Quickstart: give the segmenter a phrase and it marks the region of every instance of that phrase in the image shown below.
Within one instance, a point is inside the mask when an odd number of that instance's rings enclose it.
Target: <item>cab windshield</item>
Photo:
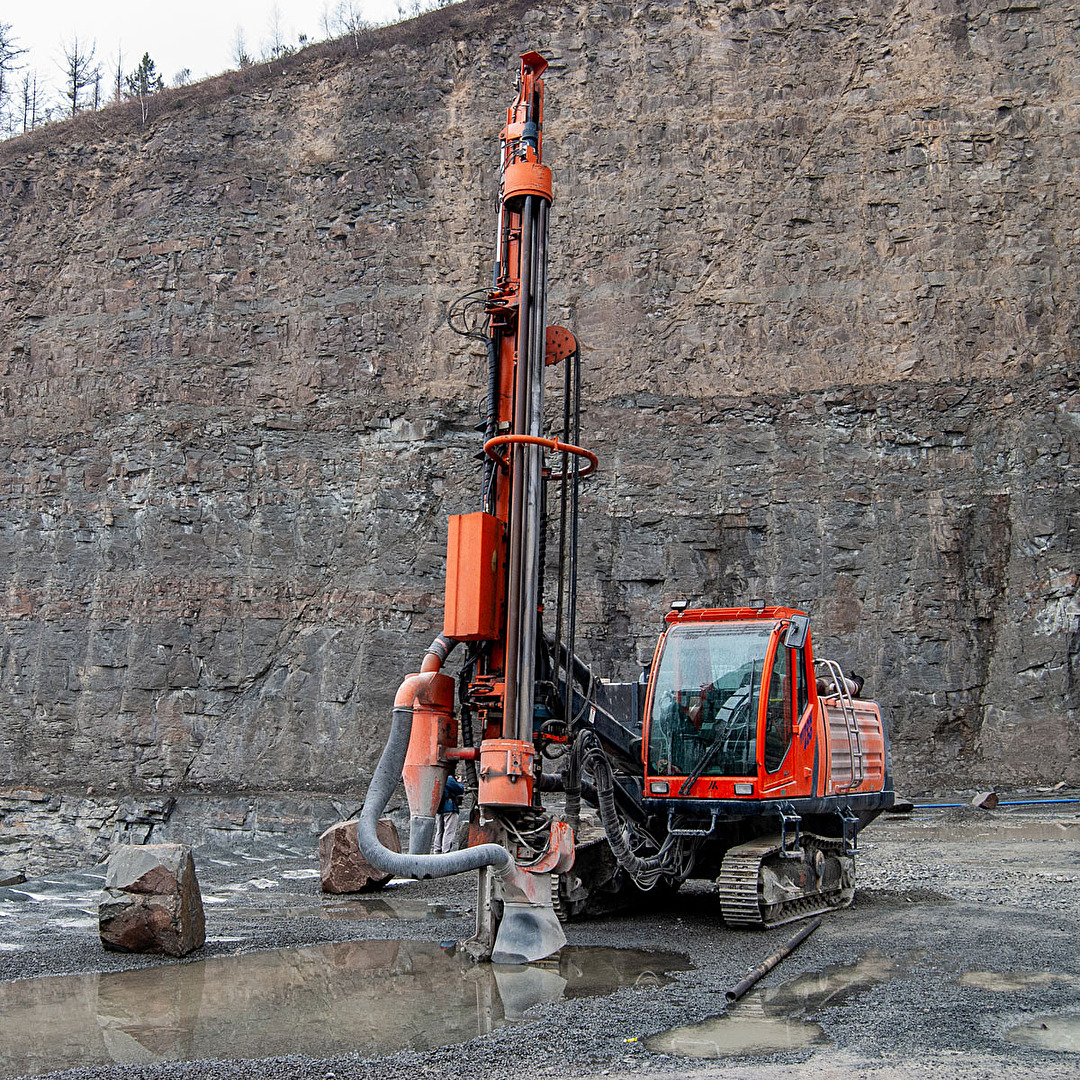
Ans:
[[[656,675],[648,747],[649,770],[652,775],[755,776],[756,770],[757,703],[766,653],[772,627],[745,624],[677,625],[668,632]]]

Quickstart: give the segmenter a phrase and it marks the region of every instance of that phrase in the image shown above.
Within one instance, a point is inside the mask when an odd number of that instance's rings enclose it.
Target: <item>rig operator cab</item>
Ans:
[[[860,680],[845,677],[836,662],[814,658],[808,615],[789,607],[760,607],[692,609],[681,603],[667,614],[651,668],[642,724],[643,804],[648,832],[696,839],[693,877],[717,877],[727,922],[775,924],[849,902],[853,888],[853,855],[858,831],[894,801],[889,745],[878,704],[859,698]],[[742,902],[752,891],[725,877],[745,877],[753,862],[757,904]],[[763,865],[776,864],[772,891]]]

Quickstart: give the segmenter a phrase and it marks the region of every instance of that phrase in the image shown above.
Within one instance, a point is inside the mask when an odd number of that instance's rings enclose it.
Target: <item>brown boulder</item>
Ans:
[[[186,955],[205,944],[205,919],[191,848],[178,844],[126,845],[113,851],[108,859],[105,886],[99,905],[99,935],[105,948],[120,951],[162,953],[174,956]]]
[[[370,892],[380,890],[393,876],[376,869],[364,858],[359,849],[357,835],[358,821],[350,820],[331,825],[319,838],[319,855],[322,890],[329,893]],[[384,818],[377,823],[377,836],[384,846],[395,852],[401,852],[400,840],[396,827],[390,819]]]

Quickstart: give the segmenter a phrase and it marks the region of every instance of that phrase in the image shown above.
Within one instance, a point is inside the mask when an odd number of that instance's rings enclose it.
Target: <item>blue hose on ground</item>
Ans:
[[[1006,800],[999,801],[996,805],[1000,807],[1009,806],[1073,804],[1080,803],[1080,798],[1053,798],[1049,799]],[[969,802],[957,803],[913,803],[915,809],[933,809],[960,808],[973,805]]]

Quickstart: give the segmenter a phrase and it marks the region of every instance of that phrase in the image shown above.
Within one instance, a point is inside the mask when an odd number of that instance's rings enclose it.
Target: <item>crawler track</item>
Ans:
[[[765,836],[732,848],[726,854],[717,881],[723,918],[731,926],[772,927],[850,905],[854,894],[853,857],[845,854],[843,841],[804,833],[799,858],[783,852],[779,835]],[[771,871],[772,881],[766,880],[766,870]]]

